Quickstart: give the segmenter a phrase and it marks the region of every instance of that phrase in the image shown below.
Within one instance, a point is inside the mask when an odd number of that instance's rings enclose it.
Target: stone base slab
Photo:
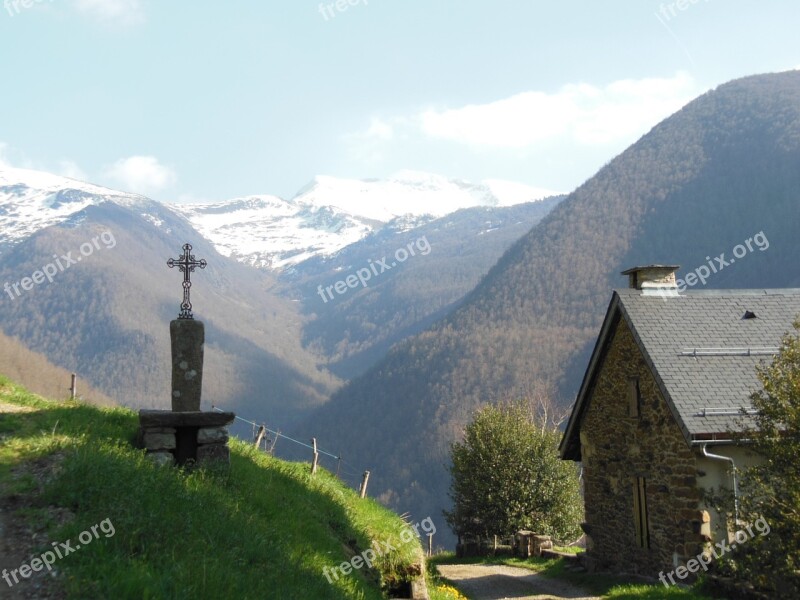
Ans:
[[[176,412],[164,410],[141,409],[139,413],[140,426],[149,428],[154,427],[170,428],[183,427],[196,427],[200,428],[211,427],[224,427],[229,425],[235,420],[235,413],[229,412],[212,412],[198,411]]]
[[[230,457],[228,427],[235,419],[235,413],[204,412],[200,411],[176,412],[160,410],[143,410],[139,412],[140,429],[139,434],[139,445],[147,451],[147,455],[158,464],[222,463],[230,465]]]

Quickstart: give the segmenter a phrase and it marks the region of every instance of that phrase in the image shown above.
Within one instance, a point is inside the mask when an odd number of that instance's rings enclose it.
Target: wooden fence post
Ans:
[[[432,556],[433,540],[433,533],[428,533],[428,556],[430,557]]]
[[[360,489],[360,498],[365,498],[367,491],[367,487],[370,474],[370,471],[365,471],[363,477],[362,483]]]
[[[340,454],[337,459],[337,469],[336,473],[337,479],[340,475],[341,460],[342,460],[341,455]]]
[[[274,455],[274,450],[277,443],[278,438],[280,435],[280,430],[278,430],[275,435],[270,449],[269,451],[270,455]]]
[[[75,400],[77,393],[77,374],[72,372],[71,377],[71,387],[69,388],[70,394],[70,399]]]
[[[259,449],[261,443],[266,433],[266,429],[264,425],[262,424],[259,428],[257,436],[254,445],[255,449]]]
[[[311,471],[312,475],[316,473],[318,464],[318,459],[319,455],[317,449],[317,443],[316,438],[312,438],[313,452],[313,459]]]

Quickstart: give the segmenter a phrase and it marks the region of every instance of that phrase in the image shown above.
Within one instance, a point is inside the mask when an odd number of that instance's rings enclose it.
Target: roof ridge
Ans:
[[[703,296],[719,297],[720,296],[761,296],[800,295],[800,288],[750,288],[728,289],[708,289],[686,290],[673,295],[643,294],[641,290],[626,288],[619,288],[612,291],[629,296],[643,296],[661,298],[673,298]]]

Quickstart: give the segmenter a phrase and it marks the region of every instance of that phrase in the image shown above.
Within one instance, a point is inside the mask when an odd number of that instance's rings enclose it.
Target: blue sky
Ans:
[[[318,174],[355,178],[383,178],[406,168],[469,180],[505,179],[551,190],[571,191],[661,120],[704,91],[740,76],[800,67],[800,4],[795,0],[610,0],[606,1],[470,0],[315,0],[160,0],[6,0],[0,11],[0,48],[4,73],[0,105],[0,164],[48,170],[167,201],[214,201],[265,192],[289,198]]]

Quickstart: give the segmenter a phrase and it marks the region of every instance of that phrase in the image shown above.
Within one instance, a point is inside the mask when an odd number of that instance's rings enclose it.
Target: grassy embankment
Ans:
[[[92,542],[55,563],[57,586],[70,598],[271,598],[377,599],[407,575],[422,554],[418,539],[402,543],[403,520],[371,499],[361,499],[325,469],[312,478],[308,464],[285,462],[253,450],[249,445],[233,440],[230,471],[200,469],[189,471],[154,466],[133,444],[137,428],[137,416],[129,410],[99,408],[74,402],[49,402],[0,377],[0,402],[26,408],[24,412],[0,413],[0,496],[6,519],[20,519],[37,534],[35,546],[19,549],[26,561],[51,549],[54,543],[71,540],[74,548],[81,533],[104,521],[106,526]],[[373,569],[364,567],[329,583],[322,569],[340,566],[374,542],[388,542],[397,549],[377,558]],[[442,600],[449,597],[445,591],[433,589],[432,598]]]

